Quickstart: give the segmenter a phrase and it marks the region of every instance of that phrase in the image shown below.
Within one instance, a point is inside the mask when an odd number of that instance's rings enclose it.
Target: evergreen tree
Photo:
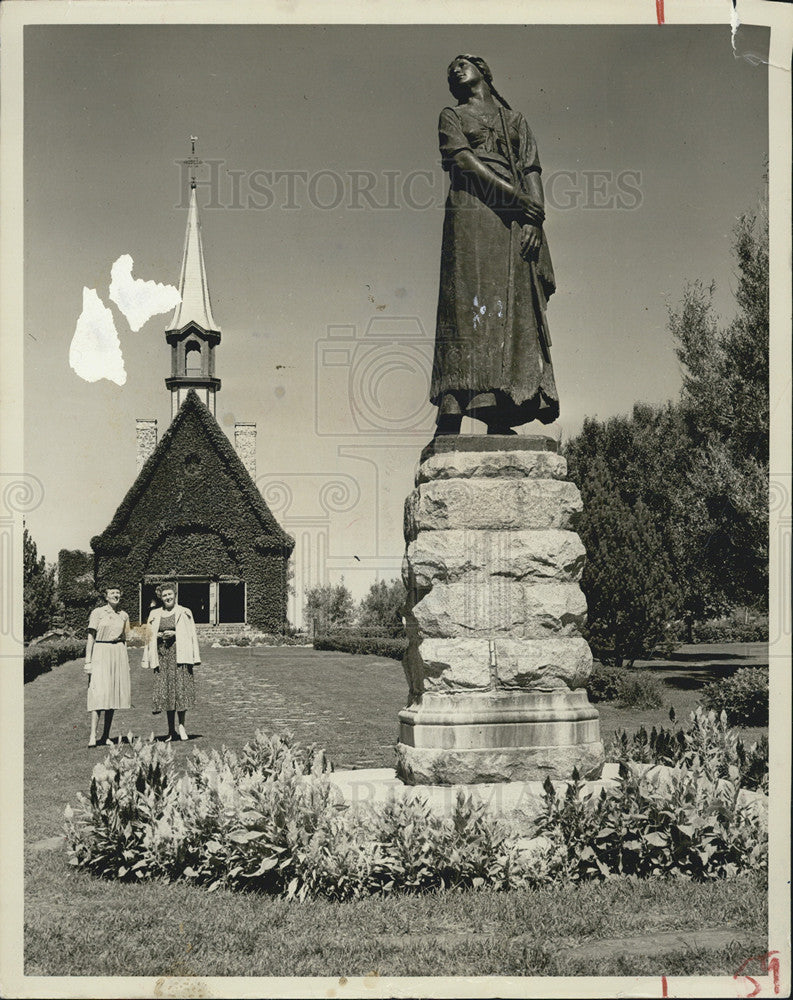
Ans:
[[[26,641],[41,635],[51,628],[56,605],[55,566],[48,566],[44,557],[38,557],[37,548],[26,526],[23,529],[23,567],[24,637]]]
[[[670,326],[685,375],[680,404],[691,444],[686,476],[686,489],[696,500],[700,513],[690,537],[690,545],[706,559],[726,601],[767,606],[768,565],[769,441],[768,353],[769,347],[768,282],[768,219],[765,201],[756,213],[742,216],[735,230],[733,249],[737,266],[736,302],[739,310],[731,323],[722,329],[714,314],[711,289],[696,283],[686,290],[681,308],[670,313]]]
[[[673,606],[673,583],[670,565],[662,540],[654,525],[654,518],[642,500],[638,499],[632,504],[626,503],[612,480],[604,458],[599,455],[594,458],[582,489],[584,513],[578,528],[589,555],[581,583],[588,602],[588,636],[601,655],[610,653],[618,666],[649,654],[662,637]]]
[[[605,462],[611,481],[623,501],[630,506],[641,500],[649,510],[669,561],[675,596],[673,616],[683,619],[690,631],[694,623],[725,612],[730,606],[724,592],[723,566],[709,534],[712,527],[705,498],[690,475],[695,451],[687,431],[684,413],[681,404],[666,403],[661,408],[637,403],[630,416],[617,416],[603,422],[587,418],[581,433],[566,445],[569,475],[582,488],[597,457]]]
[[[565,447],[570,475],[582,490],[597,457],[603,460],[620,499],[630,506],[641,500],[651,513],[669,561],[675,592],[674,615],[685,620],[690,633],[693,623],[723,613],[738,603],[766,605],[768,545],[768,221],[764,205],[756,214],[743,216],[736,227],[733,249],[737,266],[736,318],[722,329],[713,311],[713,290],[696,281],[686,289],[680,308],[670,312],[670,326],[685,376],[679,402],[658,407],[636,404],[630,416],[618,416],[604,422],[587,419],[580,434]]]

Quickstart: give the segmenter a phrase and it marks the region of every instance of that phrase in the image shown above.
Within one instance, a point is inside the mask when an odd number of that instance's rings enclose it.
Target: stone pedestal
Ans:
[[[583,506],[577,487],[566,479],[566,463],[552,438],[515,436],[453,437],[438,438],[423,450],[414,492],[406,499],[404,579],[408,594],[407,626],[409,643],[403,664],[410,689],[408,706],[400,713],[397,773],[405,783],[449,785],[569,778],[575,766],[583,777],[596,772],[604,760],[597,712],[588,701],[584,685],[591,669],[592,655],[580,631],[586,620],[586,602],[579,585],[586,554],[574,526]]]

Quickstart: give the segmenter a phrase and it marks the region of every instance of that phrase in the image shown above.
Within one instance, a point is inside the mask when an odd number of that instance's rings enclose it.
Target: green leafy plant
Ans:
[[[561,797],[550,781],[545,782],[546,810],[538,828],[567,849],[567,875],[574,881],[605,878],[615,875],[633,875],[641,877],[672,874],[702,880],[728,876],[747,868],[762,867],[767,861],[767,831],[755,813],[738,805],[739,784],[733,777],[710,780],[699,765],[661,770],[631,763],[622,765],[622,780],[614,791],[603,787],[599,795],[587,795],[576,773]]]
[[[726,713],[707,712],[699,706],[690,716],[688,725],[684,728],[653,727],[649,734],[643,726],[629,736],[624,730],[616,732],[608,749],[609,759],[626,763],[630,761],[653,764],[699,766],[711,780],[727,775],[736,768],[740,787],[768,792],[768,741],[766,737],[747,747],[737,732],[728,726]],[[673,709],[669,717],[674,724],[675,718]]]
[[[291,738],[259,734],[238,754],[225,749],[193,753],[183,774],[175,771],[170,745],[137,740],[115,748],[94,770],[89,795],[65,811],[70,863],[100,876],[127,881],[154,879],[185,881],[213,890],[221,886],[300,899],[321,895],[335,899],[396,892],[416,893],[458,887],[507,889],[620,874],[648,875],[674,873],[694,878],[711,878],[764,864],[766,835],[757,812],[738,805],[737,768],[724,777],[710,778],[701,764],[661,770],[630,762],[618,787],[591,797],[576,775],[562,797],[546,782],[546,812],[524,838],[490,815],[486,805],[459,791],[449,816],[436,814],[421,796],[350,809],[327,776],[330,765],[321,749],[301,746]]]
[[[769,675],[768,668],[754,667],[746,667],[738,670],[729,677],[710,683],[703,689],[701,701],[704,706],[717,712],[725,711],[730,725],[759,726],[768,725],[769,685]]]
[[[189,881],[212,890],[220,886],[277,894],[300,899],[319,894],[339,899],[374,893],[417,892],[454,886],[506,888],[539,884],[556,877],[561,855],[557,844],[541,844],[529,852],[488,815],[485,806],[460,793],[449,817],[435,815],[422,799],[391,802],[377,809],[339,810],[338,794],[325,777],[330,767],[323,750],[299,745],[290,737],[272,737],[260,733],[238,754],[225,749],[193,753],[183,775],[175,774],[170,746],[137,740],[114,749],[94,770],[89,794],[66,812],[66,831],[72,864],[102,877],[131,881],[158,878]]]

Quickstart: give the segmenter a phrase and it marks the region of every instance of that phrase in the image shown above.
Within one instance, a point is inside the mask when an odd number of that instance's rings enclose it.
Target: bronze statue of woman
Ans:
[[[450,188],[445,209],[434,361],[430,399],[438,408],[437,434],[458,434],[463,414],[485,421],[489,434],[515,434],[513,428],[535,419],[547,424],[558,417],[559,402],[549,350],[550,339],[545,318],[545,303],[556,287],[543,225],[545,212],[536,142],[522,114],[514,112],[495,89],[488,64],[478,56],[460,55],[448,66],[448,84],[458,106],[443,108],[439,121],[439,141],[444,167],[450,174]]]

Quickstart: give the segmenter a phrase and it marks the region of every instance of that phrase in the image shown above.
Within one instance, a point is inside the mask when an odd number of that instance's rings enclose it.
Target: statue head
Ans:
[[[509,108],[509,104],[500,95],[493,84],[492,71],[484,58],[471,54],[460,54],[455,57],[447,68],[447,79],[451,93],[458,99],[469,91],[481,81],[487,86],[493,95],[504,107]]]

